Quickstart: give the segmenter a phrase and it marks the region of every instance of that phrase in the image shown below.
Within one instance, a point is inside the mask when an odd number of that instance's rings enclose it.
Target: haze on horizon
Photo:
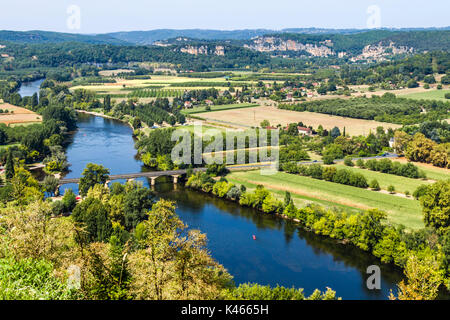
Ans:
[[[209,0],[153,0],[149,1],[131,0],[126,1],[120,0],[42,0],[38,2],[33,0],[18,0],[3,5],[0,14],[0,30],[14,30],[19,31],[38,30],[79,33],[103,33],[123,31],[135,31],[159,29],[214,29],[218,30],[259,29],[308,28],[310,27],[344,29],[350,28],[363,29],[375,27],[392,28],[446,27],[450,25],[448,15],[450,8],[450,1],[396,0],[347,0],[343,1],[323,0],[308,1],[300,0],[257,1],[253,0],[232,0],[216,2]],[[74,17],[78,19],[79,23],[73,23]]]

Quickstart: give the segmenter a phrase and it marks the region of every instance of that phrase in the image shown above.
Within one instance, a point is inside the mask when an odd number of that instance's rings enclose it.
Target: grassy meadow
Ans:
[[[292,195],[296,205],[301,206],[310,203],[315,203],[329,207],[336,207],[345,209],[349,209],[349,212],[356,212],[371,208],[377,208],[386,211],[388,215],[388,220],[393,223],[402,224],[409,228],[415,229],[423,227],[422,215],[419,201],[412,199],[364,189],[334,183],[282,172],[278,172],[273,175],[261,175],[259,170],[249,171],[234,172],[228,175],[227,179],[232,182],[238,184],[243,184],[250,189],[255,187],[259,184],[263,185],[268,189],[275,193],[281,200],[284,196],[284,192],[289,191]]]
[[[414,99],[437,100],[446,101],[450,101],[450,100],[445,98],[445,93],[450,93],[449,89],[445,90],[445,89],[441,90],[433,89],[429,89],[429,90],[421,92],[404,94],[398,94],[399,97]]]
[[[362,169],[357,167],[351,167],[344,165],[333,165],[338,169],[347,169],[356,172],[360,173],[366,177],[369,184],[374,178],[378,181],[380,186],[382,190],[387,190],[390,185],[394,185],[396,192],[404,193],[407,191],[409,191],[411,195],[420,185],[426,184],[430,184],[434,181],[408,178],[391,174],[383,173],[366,169]]]

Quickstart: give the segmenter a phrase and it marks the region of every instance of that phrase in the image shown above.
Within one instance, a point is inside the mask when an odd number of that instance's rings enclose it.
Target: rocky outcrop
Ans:
[[[303,51],[313,56],[324,57],[336,54],[331,48],[333,44],[331,40],[327,40],[323,41],[318,44],[308,43],[303,43],[293,40],[286,40],[274,37],[260,37],[253,40],[251,44],[244,45],[244,47],[261,52],[290,51]]]
[[[210,47],[206,45],[196,46],[191,45],[187,45],[187,46],[182,47],[179,49],[181,52],[190,54],[195,55],[207,55],[212,54],[210,55],[224,56],[225,54],[225,47],[219,45]]]
[[[382,42],[364,47],[361,54],[357,56],[352,58],[353,61],[360,60],[373,60],[377,61],[385,59],[387,56],[394,55],[411,53],[415,50],[413,48],[405,46],[396,46],[394,42],[391,41],[388,45],[382,43]]]

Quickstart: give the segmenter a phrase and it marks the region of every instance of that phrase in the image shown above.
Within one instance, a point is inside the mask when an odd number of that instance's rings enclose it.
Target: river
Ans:
[[[342,299],[386,299],[391,288],[395,291],[396,285],[402,278],[402,272],[393,266],[385,265],[371,255],[352,246],[339,244],[331,239],[300,230],[293,223],[246,208],[242,208],[237,204],[185,188],[181,184],[174,186],[170,181],[160,178],[154,190],[157,197],[176,200],[177,204],[177,213],[190,228],[197,228],[208,235],[208,248],[215,259],[227,268],[237,284],[247,282],[303,288],[308,296],[316,288],[323,290],[330,286]],[[79,113],[78,130],[73,136],[67,150],[68,161],[72,164],[66,178],[79,177],[87,163],[92,162],[108,167],[113,174],[139,172],[145,169],[141,161],[137,160],[131,128],[120,121]],[[366,268],[373,264],[381,266],[381,290],[368,290],[366,284]],[[62,191],[70,187],[77,191],[77,185],[64,185]],[[144,185],[149,186],[147,179],[141,178]],[[256,235],[256,240],[252,240],[252,235]]]
[[[18,92],[22,98],[26,96],[31,96],[35,93],[37,93],[39,94],[40,87],[42,83],[45,79],[41,79],[37,80],[29,82],[23,82]]]

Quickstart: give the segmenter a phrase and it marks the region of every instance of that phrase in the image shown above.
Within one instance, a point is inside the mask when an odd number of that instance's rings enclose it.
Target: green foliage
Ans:
[[[206,173],[213,176],[223,176],[227,174],[229,172],[225,164],[221,164],[214,163],[212,164],[206,165],[207,169]]]
[[[108,178],[109,173],[109,169],[104,168],[102,165],[92,164],[94,163],[88,163],[86,167],[83,171],[82,176],[80,179],[79,188],[80,194],[85,196],[90,188],[97,184],[104,185]]]
[[[388,192],[392,194],[395,194],[395,186],[391,185],[389,185],[387,189]]]
[[[373,179],[370,183],[369,185],[371,189],[375,191],[379,191],[381,189],[379,183],[376,179]]]
[[[70,189],[66,190],[62,199],[63,205],[64,203],[64,208],[65,212],[71,212],[75,207],[77,202],[76,197],[76,196],[72,190],[73,189]]]
[[[440,234],[445,234],[450,227],[450,179],[445,181],[439,181],[428,187],[426,193],[419,199],[422,206],[422,213],[423,211],[425,225],[433,228]]]
[[[448,103],[439,101],[414,100],[402,98],[398,98],[387,95],[382,96],[374,96],[370,98],[359,97],[348,99],[331,99],[311,101],[298,104],[280,104],[278,108],[287,110],[316,112],[354,118],[380,121],[385,122],[405,124],[411,124],[423,122],[427,120],[444,119],[447,117]],[[426,109],[428,113],[422,113],[422,108]],[[337,137],[337,131],[333,137]]]
[[[345,157],[344,159],[344,163],[346,166],[350,166],[350,167],[354,166],[354,164],[352,158],[353,157]]]
[[[5,175],[7,179],[12,179],[14,176],[15,172],[13,156],[11,150],[10,151],[9,149],[8,154],[5,167]]]
[[[78,239],[87,242],[108,242],[112,232],[112,224],[110,220],[107,206],[98,199],[92,198],[86,198],[74,208],[71,216],[74,221],[79,225],[86,228],[84,234]]]
[[[65,300],[77,298],[75,291],[69,289],[65,283],[54,276],[52,264],[44,260],[34,260],[30,258],[24,259],[6,258],[0,259],[0,300]]]
[[[426,194],[428,190],[428,186],[426,185],[420,185],[413,193],[413,197],[417,200],[421,199],[419,198]]]
[[[154,202],[153,199],[154,196],[150,189],[142,187],[142,185],[135,183],[129,183],[126,185],[123,206],[125,221],[125,227],[127,231],[134,229],[141,221],[145,220],[148,210],[150,210]]]
[[[49,175],[45,177],[43,181],[43,186],[42,184],[44,191],[45,191],[53,195],[57,190],[57,188],[59,184],[59,179],[58,179],[52,175]]]

